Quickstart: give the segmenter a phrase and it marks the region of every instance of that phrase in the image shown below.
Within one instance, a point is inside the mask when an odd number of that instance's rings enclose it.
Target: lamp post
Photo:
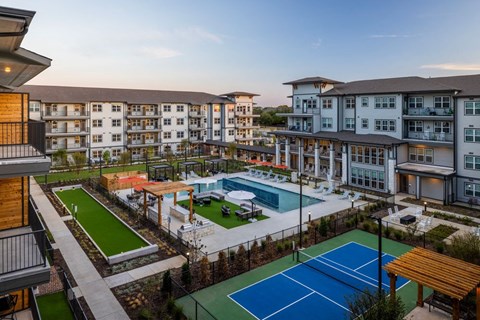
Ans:
[[[309,209],[308,215],[309,223],[311,222],[311,212]]]
[[[187,257],[187,264],[191,263],[190,262],[190,253],[188,252],[186,253]]]
[[[378,225],[378,298],[380,302],[380,300],[382,293],[382,221],[381,217],[377,217],[372,215],[370,218],[377,221]],[[379,307],[378,311],[379,313],[378,317],[380,320],[380,316],[381,310]]]
[[[180,180],[179,175],[180,177],[179,173],[175,174],[177,175],[177,181],[179,181]]]
[[[303,239],[302,228],[302,216],[303,198],[303,187],[302,174],[303,173],[299,172],[298,177],[299,177],[300,187],[299,210],[299,219],[300,223],[299,225],[300,229],[300,233],[299,248],[301,249],[303,248],[303,244],[302,237]]]
[[[425,200],[424,205],[424,210],[426,214],[427,211],[427,203]]]

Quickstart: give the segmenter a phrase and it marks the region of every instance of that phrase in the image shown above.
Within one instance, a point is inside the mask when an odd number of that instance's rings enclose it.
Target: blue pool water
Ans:
[[[252,200],[255,203],[273,210],[277,212],[282,213],[297,209],[299,208],[299,194],[281,189],[265,184],[237,177],[219,180],[215,183],[206,185],[204,184],[192,184],[195,188],[195,193],[207,191],[220,190],[227,192],[235,190],[240,190],[249,191],[255,194],[256,198]],[[318,203],[322,202],[322,200],[303,195],[302,199],[303,207],[309,206]],[[186,192],[180,192],[178,196],[185,196],[189,194]],[[172,198],[174,194],[167,194],[166,197]]]

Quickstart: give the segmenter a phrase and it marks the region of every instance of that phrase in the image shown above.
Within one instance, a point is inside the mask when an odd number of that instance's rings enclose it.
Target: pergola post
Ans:
[[[189,221],[192,222],[193,220],[193,191],[189,191],[189,196],[190,200],[189,209],[190,210]]]
[[[453,309],[452,314],[452,319],[455,320],[459,320],[460,318],[460,303],[459,299],[452,299],[452,305]],[[478,319],[478,314],[477,317]]]
[[[158,216],[158,225],[160,229],[162,225],[162,208],[161,201],[162,203],[161,197],[157,197],[158,199],[158,210],[157,208]]]
[[[423,297],[423,285],[419,283],[417,283],[418,287],[417,294],[417,301],[416,305],[420,307],[422,307],[424,306]]]
[[[480,283],[476,288],[476,316],[477,320],[480,320]]]
[[[144,190],[143,189],[144,199],[143,203],[144,213],[145,218],[147,215],[147,208],[146,197],[147,199],[146,195],[146,191]]]
[[[388,273],[388,274],[390,281],[390,302],[393,304],[395,302],[396,298],[396,283],[397,277],[396,275],[392,273]]]

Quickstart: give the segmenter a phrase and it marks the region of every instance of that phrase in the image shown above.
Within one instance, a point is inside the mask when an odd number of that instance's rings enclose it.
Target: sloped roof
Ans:
[[[225,96],[229,97],[236,96],[246,96],[250,97],[257,96],[261,96],[258,94],[252,93],[239,91],[236,91],[232,92],[219,95],[221,96]]]
[[[457,96],[461,97],[470,96],[480,96],[480,73],[475,75],[464,75],[460,76],[440,77],[431,78],[431,80],[446,86],[451,86],[459,89]]]
[[[38,100],[44,103],[71,103],[102,102],[121,102],[141,104],[174,103],[206,104],[207,103],[233,103],[227,99],[215,95],[202,92],[178,91],[155,90],[133,89],[100,88],[86,87],[51,86],[31,85],[25,85],[15,90],[19,92],[28,92],[30,95],[30,100]]]
[[[322,94],[323,96],[334,95],[347,95],[370,94],[397,93],[439,92],[458,91],[459,88],[450,84],[443,84],[430,78],[424,78],[416,76],[409,77],[405,77],[365,80],[355,81],[337,85],[332,89]]]
[[[317,76],[318,77],[308,77],[292,81],[283,83],[284,85],[301,84],[320,83],[324,83],[339,84],[344,83],[339,81]]]

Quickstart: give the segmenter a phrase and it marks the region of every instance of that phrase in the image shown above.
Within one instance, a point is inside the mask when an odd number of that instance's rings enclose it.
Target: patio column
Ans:
[[[290,138],[287,137],[286,139],[285,146],[285,164],[289,170],[291,166],[290,161]]]
[[[341,162],[342,170],[342,182],[343,184],[347,184],[348,180],[348,175],[347,177],[349,163],[348,160],[348,155],[347,151],[348,149],[346,144],[343,144],[342,147],[342,164]]]
[[[315,169],[314,167],[315,172],[314,173],[317,178],[320,174],[320,144],[318,140],[315,140],[314,149],[314,163]]]
[[[421,187],[420,178],[421,180],[420,176],[417,175],[415,178],[416,178],[416,191],[415,189],[416,194],[416,198],[417,200],[420,199],[421,195],[421,191],[420,189]]]
[[[423,297],[423,285],[417,283],[418,288],[417,293],[417,301],[416,305],[420,307],[422,307],[424,306]]]
[[[161,203],[162,201],[160,196],[156,197],[158,198],[158,206],[157,210],[158,214],[158,224],[159,228],[161,227],[162,223],[162,203]]]
[[[396,296],[396,283],[397,277],[396,275],[392,273],[388,273],[388,274],[390,281],[390,302],[393,303],[395,302]]]
[[[333,177],[335,166],[335,158],[334,160],[335,155],[334,144],[332,143],[330,143],[330,147],[329,162],[329,166],[330,166],[329,170],[329,174],[332,180],[333,180],[334,177]]]
[[[189,191],[189,195],[190,199],[189,207],[190,211],[189,218],[190,223],[192,223],[193,219],[193,191]]]
[[[298,166],[299,172],[303,173],[304,171],[304,143],[303,138],[299,138],[298,153]]]
[[[452,299],[452,319],[455,320],[459,320],[460,318],[460,306],[459,299]],[[478,319],[478,314],[477,317]]]
[[[146,196],[146,192],[147,191],[143,190],[144,197],[143,206],[144,215],[146,218],[147,214],[147,209]]]
[[[281,141],[277,140],[275,146],[275,163],[276,165],[280,165],[281,163],[281,152],[280,148],[281,148],[280,142]]]
[[[476,310],[477,320],[479,320],[480,318],[480,285],[477,285],[476,290]]]

